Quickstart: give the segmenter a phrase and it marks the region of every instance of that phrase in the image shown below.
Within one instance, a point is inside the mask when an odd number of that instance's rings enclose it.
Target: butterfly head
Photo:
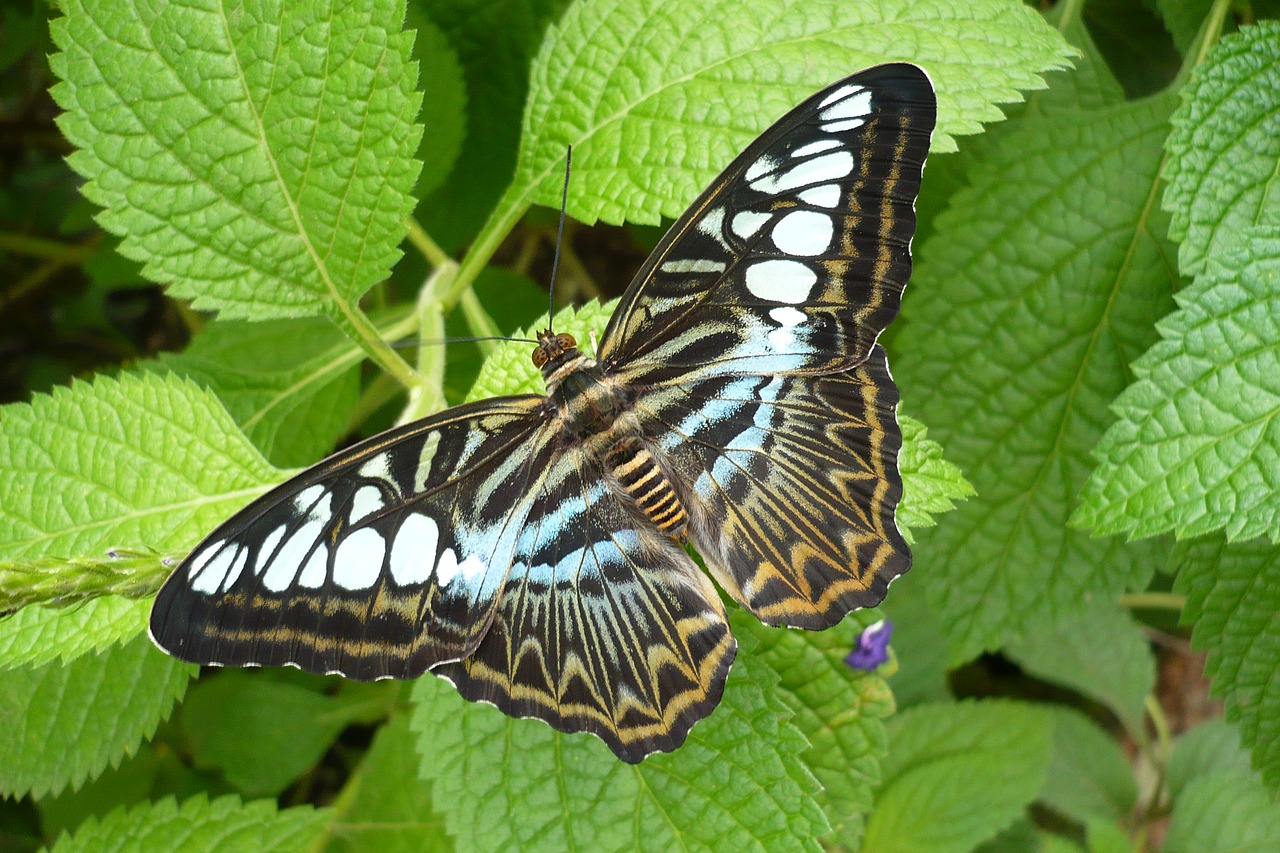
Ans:
[[[537,334],[538,347],[532,353],[533,364],[541,370],[545,376],[555,371],[565,364],[580,357],[574,337],[568,334],[562,333],[557,334],[548,329]]]

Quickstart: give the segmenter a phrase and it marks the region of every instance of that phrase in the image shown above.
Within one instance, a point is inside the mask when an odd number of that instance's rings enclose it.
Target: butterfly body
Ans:
[[[565,732],[592,731],[626,762],[676,748],[719,701],[737,649],[717,587],[766,623],[821,630],[882,599],[890,582],[910,566],[910,552],[894,518],[899,501],[897,393],[876,338],[896,313],[910,272],[915,200],[936,112],[932,86],[920,68],[882,65],[841,80],[797,106],[737,157],[675,224],[636,275],[590,359],[569,335],[542,332],[533,355],[547,393],[477,401],[390,431],[332,456],[256,500],[198,545],[159,591],[150,622],[152,637],[165,651],[202,664],[282,665],[362,679],[440,674],[469,699],[491,703],[512,716],[539,718]],[[685,551],[686,540],[702,555],[705,573]]]

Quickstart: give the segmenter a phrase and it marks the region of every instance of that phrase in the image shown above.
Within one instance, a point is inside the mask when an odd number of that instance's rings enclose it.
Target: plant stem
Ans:
[[[432,267],[438,268],[452,262],[451,258],[447,255],[414,218],[410,217],[407,221],[408,227],[408,239],[419,251]]]
[[[1186,604],[1186,596],[1165,592],[1144,592],[1122,595],[1119,602],[1121,606],[1130,609],[1140,609],[1138,608],[1182,611]]]
[[[494,352],[497,346],[495,341],[482,339],[502,336],[502,331],[485,309],[472,289],[468,289],[461,294],[459,305],[470,330],[473,336],[481,339],[475,342],[486,359]]]

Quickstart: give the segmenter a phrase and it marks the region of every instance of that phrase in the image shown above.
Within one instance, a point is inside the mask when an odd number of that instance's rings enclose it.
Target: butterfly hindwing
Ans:
[[[600,359],[639,384],[686,381],[689,370],[720,373],[828,372],[853,366],[865,359],[879,334],[897,313],[911,269],[910,243],[915,229],[914,204],[936,116],[936,101],[928,77],[916,66],[890,63],[856,74],[811,97],[775,124],[733,161],[669,231],[632,281],[601,342]]]
[[[693,541],[721,586],[765,623],[819,629],[833,626],[852,609],[874,606],[882,600],[889,583],[910,566],[910,551],[895,523],[895,511],[903,492],[896,462],[902,439],[895,415],[897,393],[888,374],[884,351],[876,345],[863,365],[848,371],[822,376],[794,375],[714,377],[657,393],[643,403],[656,442],[677,471],[693,523]]]
[[[718,704],[736,648],[721,601],[712,583],[683,550],[644,521],[611,487],[600,464],[571,449],[553,462],[527,520],[518,555],[488,633],[471,656],[433,670],[453,682],[465,698],[492,703],[512,716],[541,718],[563,732],[590,731],[601,737],[623,759],[634,763],[651,752],[673,750],[683,742],[691,726]]]
[[[383,434],[336,455],[271,491],[223,524],[180,564],[157,596],[149,627],[158,646],[183,659],[204,664],[247,665],[292,665],[317,673],[337,672],[361,680],[419,675],[435,664],[467,655],[479,643],[492,617],[530,501],[500,499],[524,492],[552,459],[549,435],[541,417],[542,397],[495,399],[466,406]]]

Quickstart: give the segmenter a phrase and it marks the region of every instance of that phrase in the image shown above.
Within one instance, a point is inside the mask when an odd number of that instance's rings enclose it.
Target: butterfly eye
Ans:
[[[572,335],[564,333],[556,335],[556,344],[563,350],[567,350],[576,347],[576,340]]]
[[[540,344],[532,353],[532,361],[535,367],[541,368],[547,363],[548,357],[544,349]]]

